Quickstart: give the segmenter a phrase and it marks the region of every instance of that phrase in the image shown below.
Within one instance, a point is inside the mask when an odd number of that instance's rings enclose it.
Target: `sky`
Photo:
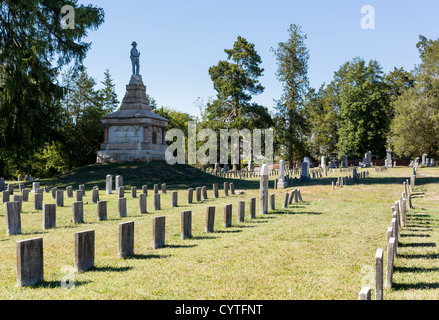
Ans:
[[[411,71],[420,61],[416,44],[421,34],[431,39],[439,39],[439,0],[408,1],[404,0],[259,0],[162,0],[158,1],[144,0],[79,0],[78,4],[91,4],[104,9],[106,21],[96,30],[90,31],[84,41],[93,43],[83,63],[88,72],[98,83],[103,80],[104,70],[109,69],[115,84],[118,98],[122,102],[131,74],[130,50],[132,41],[137,41],[140,53],[140,73],[147,88],[147,93],[156,100],[158,105],[168,107],[200,117],[199,99],[205,103],[217,95],[207,69],[228,57],[223,50],[232,48],[239,35],[255,45],[256,52],[261,56],[264,75],[259,79],[266,91],[254,97],[253,101],[265,106],[272,112],[275,101],[282,96],[282,85],[276,77],[277,64],[271,48],[276,48],[279,42],[288,41],[288,29],[291,24],[299,24],[307,38],[305,42],[310,54],[308,74],[311,87],[318,89],[324,83],[329,83],[341,65],[357,56],[367,60],[376,59],[386,73],[396,67]],[[372,13],[361,11],[366,4],[374,9],[374,29],[365,29],[361,23]]]

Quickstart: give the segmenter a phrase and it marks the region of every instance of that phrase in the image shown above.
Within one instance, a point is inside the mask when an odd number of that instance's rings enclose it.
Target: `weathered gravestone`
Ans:
[[[263,164],[260,171],[260,203],[259,208],[260,214],[268,214],[268,189],[269,187],[268,182],[269,184],[268,166],[265,164]]]
[[[224,213],[223,226],[226,228],[231,227],[232,223],[232,204],[228,204],[224,206]]]
[[[147,198],[146,194],[143,194],[143,193],[139,195],[139,213],[142,214],[146,214],[147,212]]]
[[[17,287],[23,287],[35,285],[44,280],[44,273],[43,250],[43,238],[37,238],[35,239],[25,240],[16,242],[16,249],[17,271]]]
[[[208,206],[206,212],[206,222],[205,231],[206,233],[210,233],[214,232],[214,228],[215,212],[215,206]]]
[[[187,239],[192,237],[192,212],[190,211],[183,211],[181,214],[181,238],[182,240]]]
[[[43,193],[36,193],[34,194],[34,198],[33,209],[36,210],[42,210],[43,208]]]
[[[18,235],[22,233],[21,228],[21,216],[20,214],[18,202],[8,202],[6,203],[5,204],[5,211],[6,225],[7,233],[9,236],[14,235]]]
[[[165,245],[165,234],[166,218],[167,217],[163,216],[161,217],[157,217],[153,218],[152,223],[152,248],[155,249],[163,248]]]
[[[118,214],[120,218],[128,217],[127,216],[127,202],[126,198],[118,198]]]
[[[83,202],[81,201],[77,202],[73,202],[72,205],[72,222],[76,224],[83,223],[84,223],[84,217]]]
[[[86,231],[75,233],[74,260],[74,268],[75,272],[83,272],[88,270],[94,266],[95,254],[95,231],[93,230]]]
[[[98,201],[97,206],[97,220],[100,221],[106,221],[107,219],[107,201]]]
[[[56,227],[56,204],[44,204],[43,211],[43,228],[44,230],[54,228]]]
[[[127,223],[123,223],[119,224],[119,231],[118,238],[119,242],[118,249],[118,257],[122,259],[126,258],[133,255],[134,253],[134,222],[125,222]]]

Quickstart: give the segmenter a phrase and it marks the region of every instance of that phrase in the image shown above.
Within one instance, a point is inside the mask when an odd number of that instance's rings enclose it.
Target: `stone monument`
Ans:
[[[283,189],[287,188],[287,182],[285,178],[285,162],[284,160],[280,160],[279,165],[279,179],[277,184],[277,188],[279,189]]]
[[[102,118],[102,123],[104,127],[104,141],[101,145],[101,149],[97,154],[97,163],[131,162],[150,162],[156,160],[166,160],[165,155],[167,149],[166,138],[166,132],[168,125],[168,120],[152,112],[146,92],[146,86],[143,84],[142,77],[139,73],[140,67],[139,58],[141,53],[136,49],[137,43],[133,41],[131,50],[132,74],[129,84],[126,87],[127,90],[119,110]]]

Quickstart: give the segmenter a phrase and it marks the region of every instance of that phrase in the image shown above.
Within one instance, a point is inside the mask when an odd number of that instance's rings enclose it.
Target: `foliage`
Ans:
[[[289,29],[289,39],[285,42],[279,42],[277,49],[271,49],[277,60],[278,69],[276,75],[283,85],[284,92],[282,96],[275,106],[276,112],[274,120],[277,144],[285,149],[278,148],[283,152],[291,168],[293,165],[293,161],[303,158],[307,153],[306,146],[306,138],[310,130],[308,122],[306,118],[306,111],[304,108],[304,102],[305,96],[309,87],[308,76],[307,78],[309,54],[305,44],[307,37],[302,31],[301,27],[293,24]]]

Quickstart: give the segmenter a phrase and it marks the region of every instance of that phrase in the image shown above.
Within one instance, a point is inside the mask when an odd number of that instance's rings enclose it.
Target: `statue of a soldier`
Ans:
[[[139,61],[140,53],[137,49],[137,43],[135,42],[132,43],[133,48],[131,50],[131,56],[130,56],[132,63],[132,71],[133,75],[137,75],[138,77],[140,70],[140,65]]]

